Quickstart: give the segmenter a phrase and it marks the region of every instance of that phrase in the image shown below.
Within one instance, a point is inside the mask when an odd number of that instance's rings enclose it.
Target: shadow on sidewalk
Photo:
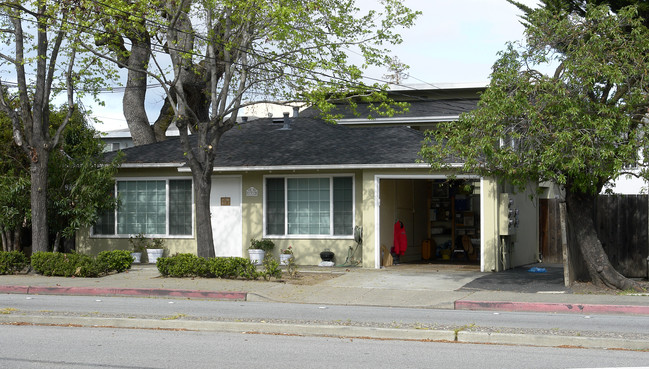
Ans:
[[[555,292],[572,293],[571,289],[564,286],[563,270],[563,266],[559,264],[531,264],[496,273],[490,273],[478,278],[458,289],[458,291],[474,291],[479,290],[530,293],[547,292]],[[531,268],[543,268],[546,272],[530,272]]]

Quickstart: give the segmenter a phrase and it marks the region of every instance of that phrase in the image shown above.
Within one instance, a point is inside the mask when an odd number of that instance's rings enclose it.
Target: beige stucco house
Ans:
[[[496,271],[536,262],[538,255],[538,205],[525,194],[512,195],[507,187],[490,178],[462,175],[449,182],[448,173],[432,172],[427,164],[419,162],[419,152],[424,136],[416,125],[352,121],[334,125],[304,113],[284,120],[260,119],[243,123],[223,135],[213,171],[211,205],[215,252],[217,256],[246,256],[251,238],[270,238],[276,243],[274,254],[291,245],[299,265],[318,265],[321,251],[328,249],[334,252],[336,265],[359,265],[365,268],[381,268],[381,246],[392,247],[395,222],[401,222],[405,228],[408,246],[400,262],[407,263],[449,262],[444,255],[451,251],[455,262],[479,265],[481,271]],[[151,237],[164,238],[169,253],[196,252],[196,227],[192,178],[177,137],[162,142],[123,150],[126,159],[117,176],[115,190],[121,202],[118,210],[104,215],[95,227],[79,232],[76,241],[78,251],[91,254],[110,249],[129,249],[129,237],[141,232]],[[444,115],[455,116],[475,103],[475,90],[464,97],[460,89],[454,90],[442,104],[430,104],[442,110],[426,111],[423,104],[410,113],[413,123],[444,119]],[[354,235],[355,229],[362,230],[362,243],[357,245]]]

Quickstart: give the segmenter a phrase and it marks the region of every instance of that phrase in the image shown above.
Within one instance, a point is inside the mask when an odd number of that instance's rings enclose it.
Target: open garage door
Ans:
[[[459,179],[451,181],[445,178],[379,178],[380,197],[378,226],[379,244],[390,250],[394,244],[395,230],[402,224],[406,235],[407,247],[399,262],[405,265],[412,264],[435,264],[456,265],[463,270],[465,266],[474,266],[474,270],[480,268],[481,222],[481,209],[480,180],[471,178]]]

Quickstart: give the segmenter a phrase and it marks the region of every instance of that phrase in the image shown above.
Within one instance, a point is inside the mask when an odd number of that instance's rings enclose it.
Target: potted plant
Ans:
[[[134,237],[129,237],[129,241],[132,250],[131,255],[133,257],[134,263],[141,263],[142,253],[146,250],[148,241],[142,233],[140,233]]]
[[[157,238],[153,238],[149,244],[147,244],[147,252],[148,262],[155,264],[158,258],[162,257],[164,253],[164,240]]]
[[[290,259],[294,258],[294,254],[293,251],[292,246],[288,246],[288,248],[281,250],[280,257],[280,264],[283,265],[288,265]]]
[[[248,250],[251,262],[255,265],[261,265],[264,258],[266,252],[272,251],[274,247],[274,242],[268,239],[264,239],[258,240],[253,238],[251,240],[251,244]]]
[[[129,237],[129,243],[131,244],[132,250],[131,256],[133,257],[135,263],[145,262],[142,259],[142,254],[145,253],[147,258],[146,261],[149,263],[156,263],[158,257],[162,257],[164,252],[164,240],[155,238],[151,239],[146,238],[143,233],[140,233],[133,237]]]

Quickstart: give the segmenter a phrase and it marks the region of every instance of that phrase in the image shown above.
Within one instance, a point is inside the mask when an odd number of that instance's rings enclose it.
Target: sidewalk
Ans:
[[[326,274],[330,277],[312,285],[273,281],[254,281],[188,278],[162,278],[154,265],[136,265],[128,272],[97,278],[77,278],[47,277],[34,274],[0,276],[0,293],[125,296],[194,298],[322,304],[457,309],[508,311],[533,311],[592,314],[603,313],[649,315],[649,295],[609,294],[577,294],[563,286],[561,267],[547,266],[547,273],[529,273],[525,267],[499,273],[481,273],[475,270],[432,265],[402,265],[381,269],[301,267],[298,272],[305,274],[315,273]]]

